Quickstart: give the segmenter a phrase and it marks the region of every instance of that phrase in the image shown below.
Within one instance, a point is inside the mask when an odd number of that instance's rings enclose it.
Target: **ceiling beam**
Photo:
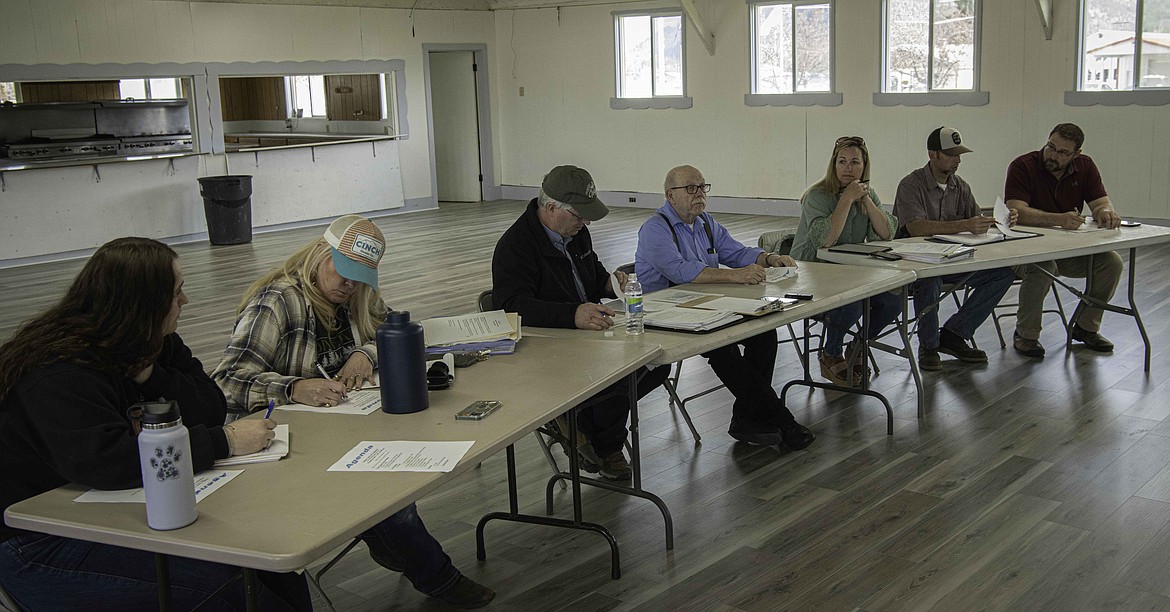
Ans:
[[[714,35],[703,19],[696,6],[693,0],[680,0],[682,7],[688,18],[694,26],[709,55],[715,56],[715,40]]]
[[[1041,21],[1044,31],[1046,40],[1052,40],[1053,33],[1052,14],[1052,0],[1035,0],[1040,16]]]

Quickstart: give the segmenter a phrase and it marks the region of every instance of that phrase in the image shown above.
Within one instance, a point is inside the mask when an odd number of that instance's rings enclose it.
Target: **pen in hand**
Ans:
[[[275,400],[270,400],[267,407],[264,418],[268,420],[271,416],[275,406]]]
[[[327,380],[331,381],[335,380],[334,378],[329,376],[327,372],[322,365],[318,362],[317,367],[320,374]],[[342,399],[347,398],[347,394],[344,390],[341,395]]]

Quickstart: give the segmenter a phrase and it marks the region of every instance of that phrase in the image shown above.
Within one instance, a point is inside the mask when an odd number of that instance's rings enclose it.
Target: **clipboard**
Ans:
[[[869,255],[874,253],[885,252],[892,250],[889,246],[871,244],[867,243],[851,243],[847,244],[839,244],[827,248],[828,251],[863,255]]]

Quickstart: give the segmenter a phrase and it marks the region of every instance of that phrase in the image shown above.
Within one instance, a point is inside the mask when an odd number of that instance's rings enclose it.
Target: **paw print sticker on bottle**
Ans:
[[[152,529],[161,530],[175,529],[188,525],[196,520],[194,483],[192,470],[187,467],[190,454],[190,446],[188,430],[182,423],[177,402],[160,399],[156,402],[144,402],[133,405],[131,411],[141,408],[141,431],[138,436],[139,450],[148,524]]]
[[[169,445],[165,451],[157,446],[154,450],[154,455],[150,460],[151,467],[157,470],[156,473],[157,480],[162,481],[169,479],[180,477],[180,472],[177,465],[180,461],[183,455],[182,450],[176,450],[175,445]]]

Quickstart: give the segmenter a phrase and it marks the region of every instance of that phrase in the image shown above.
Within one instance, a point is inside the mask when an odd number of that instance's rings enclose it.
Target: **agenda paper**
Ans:
[[[146,503],[144,489],[140,488],[117,490],[102,490],[92,489],[74,499],[73,502],[92,503]],[[196,504],[206,497],[243,472],[243,470],[216,470],[212,469],[197,473],[194,477]]]
[[[331,466],[326,471],[349,472],[450,472],[473,445],[474,441],[362,441]]]

